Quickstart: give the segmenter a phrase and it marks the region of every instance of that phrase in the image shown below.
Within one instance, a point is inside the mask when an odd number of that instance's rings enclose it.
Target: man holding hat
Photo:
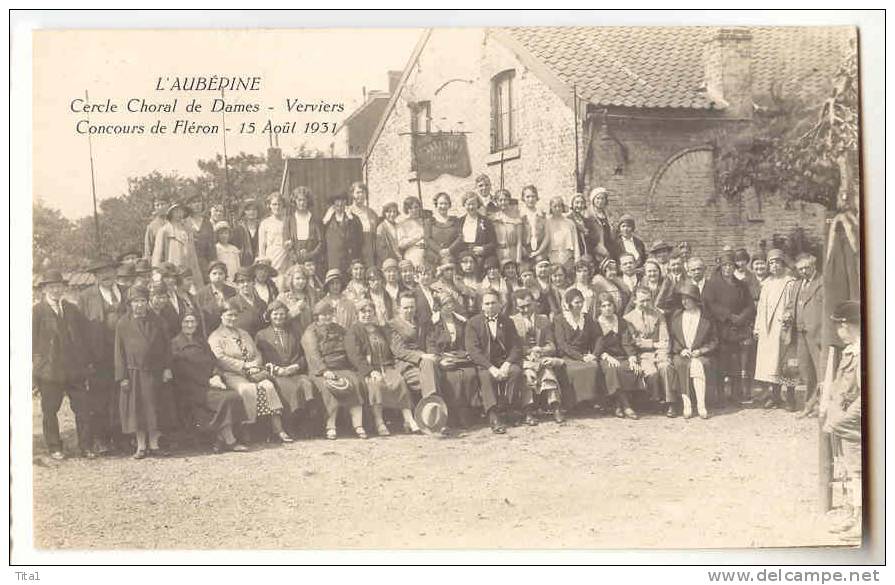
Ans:
[[[87,269],[96,277],[96,284],[83,292],[80,305],[86,320],[86,345],[93,357],[94,370],[89,378],[89,397],[91,413],[91,425],[94,438],[93,450],[100,455],[109,451],[109,444],[113,436],[113,423],[117,422],[117,390],[114,377],[114,349],[115,331],[118,321],[127,311],[125,293],[116,282],[116,263],[109,258],[99,258]]]
[[[332,198],[332,215],[326,222],[324,226],[324,235],[327,265],[327,269],[339,269],[343,275],[348,273],[350,260],[363,256],[363,229],[359,219],[354,215],[346,210],[347,198],[346,193],[337,193]]]
[[[85,318],[76,305],[63,300],[66,284],[59,270],[49,270],[37,281],[43,298],[32,309],[32,354],[33,382],[40,394],[44,440],[52,458],[60,461],[64,456],[57,415],[65,395],[69,397],[70,407],[74,413],[80,451],[87,458],[96,457],[92,449],[91,410],[84,381],[93,369],[92,356],[87,348],[88,328]]]
[[[838,305],[830,317],[836,324],[836,333],[845,346],[841,353],[832,384],[826,389],[820,404],[820,413],[824,420],[824,431],[831,434],[834,445],[834,453],[842,463],[846,474],[846,481],[852,512],[844,522],[830,529],[834,532],[845,532],[846,536],[860,538],[862,518],[862,432],[861,351],[861,307],[857,301],[844,301]]]
[[[629,214],[624,214],[619,218],[618,231],[614,247],[619,255],[626,253],[634,257],[636,266],[640,268],[647,257],[645,245],[641,239],[634,235],[635,225],[635,219]]]

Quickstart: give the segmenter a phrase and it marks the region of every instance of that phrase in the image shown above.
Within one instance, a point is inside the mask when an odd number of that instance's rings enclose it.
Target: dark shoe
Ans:
[[[674,405],[669,404],[666,409],[665,415],[669,418],[673,418],[677,416]]]
[[[55,460],[60,461],[58,460],[63,460],[66,458],[65,457],[64,453],[60,450],[55,450],[50,453],[50,457]]]
[[[133,455],[133,459],[138,460],[145,459],[147,456],[147,451],[142,449],[138,449]]]
[[[524,423],[528,426],[538,426],[538,421],[532,412],[526,412],[524,419]]]
[[[566,421],[563,413],[561,409],[558,407],[553,410],[553,415],[554,421],[558,424],[562,424]]]
[[[492,432],[496,434],[506,434],[506,429],[497,413],[492,411],[489,415],[489,421]]]

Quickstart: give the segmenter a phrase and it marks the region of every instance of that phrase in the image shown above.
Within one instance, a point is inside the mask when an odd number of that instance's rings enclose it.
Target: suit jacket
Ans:
[[[425,294],[418,284],[413,290],[416,300],[416,322],[420,324],[430,324],[432,320],[433,314],[438,308],[435,306],[431,306]],[[430,292],[433,304],[435,303],[435,297],[430,288]]]
[[[546,315],[540,314],[534,314],[531,322],[524,316],[518,313],[511,317],[515,326],[523,347],[523,354],[528,355],[532,346],[537,346],[545,349],[542,355],[547,356],[554,356],[556,353],[556,343],[552,324],[550,320]]]
[[[500,367],[504,361],[521,366],[523,357],[522,344],[512,319],[500,313],[497,318],[497,335],[493,340],[484,314],[477,314],[469,320],[465,328],[465,338],[467,353],[475,365],[481,368]]]
[[[467,243],[463,241],[463,230],[466,222],[469,218],[468,214],[459,219],[460,233],[460,237],[456,246],[451,251],[454,256],[456,256],[467,248],[471,249],[474,246],[482,246],[484,250],[480,258],[486,258],[494,254],[496,249],[496,234],[492,220],[480,215],[477,221],[475,242],[471,243]]]
[[[427,330],[426,341],[426,348],[427,352],[437,355],[450,354],[454,356],[466,356],[465,335],[466,318],[461,315],[455,313],[456,337],[452,341],[450,333],[445,325],[443,320],[439,318],[435,319],[431,327]]]
[[[149,314],[143,319],[138,319],[129,314],[120,319],[116,329],[115,352],[115,379],[119,381],[128,379],[130,370],[151,371],[160,371],[170,367],[171,362],[170,347],[170,338],[161,319],[150,310]]]
[[[99,287],[95,285],[85,290],[82,294],[79,305],[86,320],[86,337],[85,344],[92,357],[91,361],[98,367],[112,368],[114,364],[114,347],[115,333],[118,320],[127,313],[127,309],[124,292],[120,292],[120,301],[117,305],[107,303],[100,292]]]
[[[388,322],[388,333],[391,351],[397,360],[415,365],[419,365],[426,346],[427,324],[417,322],[417,324],[410,323],[402,317],[398,316]]]
[[[62,317],[58,316],[44,298],[32,309],[32,365],[34,378],[59,382],[70,380],[80,380],[86,377],[88,365],[92,363],[92,356],[88,349],[88,329],[86,320],[77,306],[66,301],[61,301]]]
[[[823,314],[823,306],[824,298],[823,279],[818,273],[807,285],[803,280],[796,294],[795,309],[795,316],[796,330],[802,333],[809,339],[818,344],[822,344]]]
[[[707,315],[705,310],[703,309],[692,346],[687,345],[685,339],[682,325],[683,311],[678,311],[672,318],[669,332],[671,339],[671,353],[677,355],[685,348],[693,350],[699,349],[703,355],[709,354],[716,349],[718,342],[716,330],[712,321]]]
[[[642,240],[635,235],[632,235],[635,248],[639,254],[639,258],[636,259],[636,264],[638,267],[642,266],[647,257],[647,253],[645,245]],[[613,244],[613,247],[616,254],[615,259],[617,262],[619,257],[627,252],[624,246],[621,236],[617,235]]]
[[[395,366],[395,358],[388,344],[389,331],[379,326],[375,326],[386,343],[381,344],[381,351],[373,351],[373,345],[370,341],[370,336],[364,324],[355,321],[347,330],[344,341],[345,349],[348,359],[354,369],[362,378],[366,378],[372,371],[387,367]]]

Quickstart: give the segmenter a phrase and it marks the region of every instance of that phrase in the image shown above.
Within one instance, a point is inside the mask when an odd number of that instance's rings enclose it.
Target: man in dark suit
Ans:
[[[421,322],[418,317],[417,298],[412,292],[401,292],[398,298],[398,308],[397,315],[389,321],[390,347],[396,359],[396,365],[416,398],[428,396],[436,392],[436,374],[435,370],[436,356],[425,352],[426,344],[426,331],[432,320]]]
[[[57,415],[65,395],[69,397],[70,405],[74,413],[80,451],[86,458],[94,458],[90,420],[90,407],[84,380],[93,368],[90,354],[87,350],[87,323],[77,306],[62,299],[66,285],[61,273],[56,270],[50,270],[37,282],[44,298],[33,307],[32,326],[32,352],[33,382],[40,393],[44,438],[51,457],[57,460],[64,459],[63,446],[60,434]]]
[[[477,367],[481,399],[493,432],[499,434],[507,432],[499,414],[518,397],[522,397],[525,387],[522,365],[522,344],[512,320],[501,313],[500,295],[496,291],[488,290],[482,293],[482,313],[471,318],[465,329],[466,352]],[[497,387],[502,384],[506,392],[500,394]]]
[[[807,389],[805,406],[799,416],[812,416],[817,414],[817,383],[824,378],[824,366],[822,336],[822,326],[824,295],[823,282],[816,269],[816,259],[812,254],[800,254],[796,261],[796,269],[801,279],[795,302],[795,326],[797,337],[797,351],[800,373]]]
[[[92,355],[94,370],[89,379],[89,391],[88,395],[91,412],[91,427],[94,439],[93,448],[98,455],[108,453],[111,439],[117,434],[113,431],[121,426],[118,423],[118,387],[114,378],[114,352],[115,330],[119,319],[127,310],[124,291],[116,284],[116,271],[117,263],[109,259],[98,259],[87,270],[95,275],[96,284],[83,292],[80,301],[80,307],[86,319],[87,331],[86,346]]]

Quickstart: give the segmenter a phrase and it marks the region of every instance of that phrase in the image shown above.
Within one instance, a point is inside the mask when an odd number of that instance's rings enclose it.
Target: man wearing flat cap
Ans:
[[[861,307],[857,301],[844,301],[838,305],[830,317],[836,324],[836,333],[844,345],[830,388],[825,388],[820,408],[824,431],[830,433],[834,444],[833,452],[845,469],[847,486],[852,512],[844,521],[830,528],[834,532],[843,532],[846,537],[860,538],[862,526],[862,430],[861,361]]]
[[[33,383],[40,393],[44,441],[52,458],[58,460],[64,459],[63,445],[60,434],[57,415],[64,397],[68,395],[71,409],[74,413],[79,448],[84,457],[93,458],[90,406],[84,381],[93,368],[92,357],[86,346],[88,338],[87,323],[82,313],[75,304],[63,300],[66,284],[59,270],[48,270],[37,282],[43,298],[32,309],[32,353]]]

